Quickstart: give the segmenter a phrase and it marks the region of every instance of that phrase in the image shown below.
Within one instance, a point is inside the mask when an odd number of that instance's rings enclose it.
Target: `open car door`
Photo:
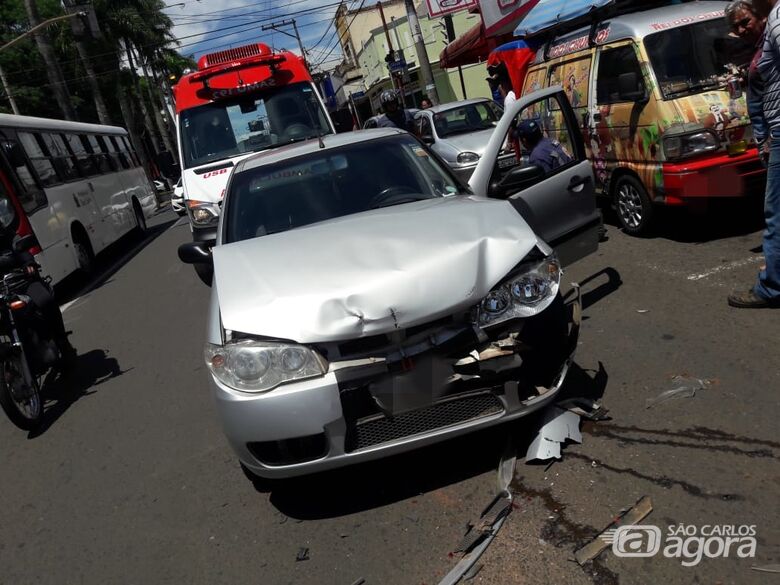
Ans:
[[[583,139],[571,106],[562,88],[558,86],[538,91],[522,97],[504,112],[469,183],[473,192],[478,195],[509,200],[538,236],[557,251],[561,262],[565,266],[597,250],[602,219],[595,200],[593,172],[591,162],[587,159]],[[518,125],[525,120],[534,120],[539,132],[535,138],[540,141],[521,141],[518,136]],[[518,155],[514,158],[504,156],[499,164],[499,155],[512,150]]]

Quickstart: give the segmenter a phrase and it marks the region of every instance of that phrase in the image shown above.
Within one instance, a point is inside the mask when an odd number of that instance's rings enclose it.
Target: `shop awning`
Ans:
[[[444,69],[476,63],[486,59],[492,50],[512,36],[492,37],[486,37],[483,25],[480,21],[446,46],[440,54],[439,59],[439,66]]]
[[[611,4],[615,0],[540,0],[524,17],[514,31],[515,36],[521,38],[534,35],[563,23],[586,15],[590,12]]]

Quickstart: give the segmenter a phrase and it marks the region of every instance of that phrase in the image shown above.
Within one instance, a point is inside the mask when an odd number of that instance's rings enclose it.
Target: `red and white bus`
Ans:
[[[19,235],[34,234],[39,244],[31,250],[42,269],[56,284],[77,269],[89,273],[95,255],[133,230],[145,231],[147,218],[152,215],[156,207],[154,190],[131,144],[126,130],[118,127],[4,114],[0,114],[0,205],[13,205],[18,219],[16,230]]]
[[[209,241],[215,238],[221,200],[232,168],[237,162],[255,152],[336,132],[334,126],[302,58],[290,52],[274,52],[264,43],[250,45],[205,55],[198,60],[198,70],[183,76],[174,88],[184,195],[193,236],[196,241]]]

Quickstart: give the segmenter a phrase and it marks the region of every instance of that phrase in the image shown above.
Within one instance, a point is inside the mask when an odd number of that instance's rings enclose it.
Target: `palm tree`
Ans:
[[[76,120],[76,115],[71,100],[70,95],[53,47],[45,31],[40,29],[33,34],[38,49],[45,63],[47,75],[56,100],[66,120]],[[31,29],[41,23],[35,0],[23,0]]]

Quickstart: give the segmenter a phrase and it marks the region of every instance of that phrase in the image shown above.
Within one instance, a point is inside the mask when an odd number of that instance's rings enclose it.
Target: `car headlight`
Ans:
[[[187,207],[192,223],[197,226],[206,226],[218,223],[220,210],[219,205],[215,203],[192,200],[186,200]]]
[[[231,388],[247,392],[262,392],[267,391],[287,382],[321,376],[327,372],[327,363],[319,354],[304,346],[280,343],[246,340],[228,343],[223,346],[207,343],[204,352],[205,361],[212,374],[221,382]]]
[[[488,293],[477,307],[477,325],[483,327],[495,325],[512,319],[530,317],[541,313],[552,303],[559,290],[561,270],[557,257],[553,254],[539,261],[522,264],[510,277]]]
[[[670,160],[686,158],[708,152],[717,151],[720,147],[720,142],[717,136],[712,132],[708,130],[702,130],[687,134],[668,136],[663,138],[663,149],[666,159]]]
[[[473,152],[463,152],[457,155],[457,163],[464,164],[477,162],[481,156]]]

